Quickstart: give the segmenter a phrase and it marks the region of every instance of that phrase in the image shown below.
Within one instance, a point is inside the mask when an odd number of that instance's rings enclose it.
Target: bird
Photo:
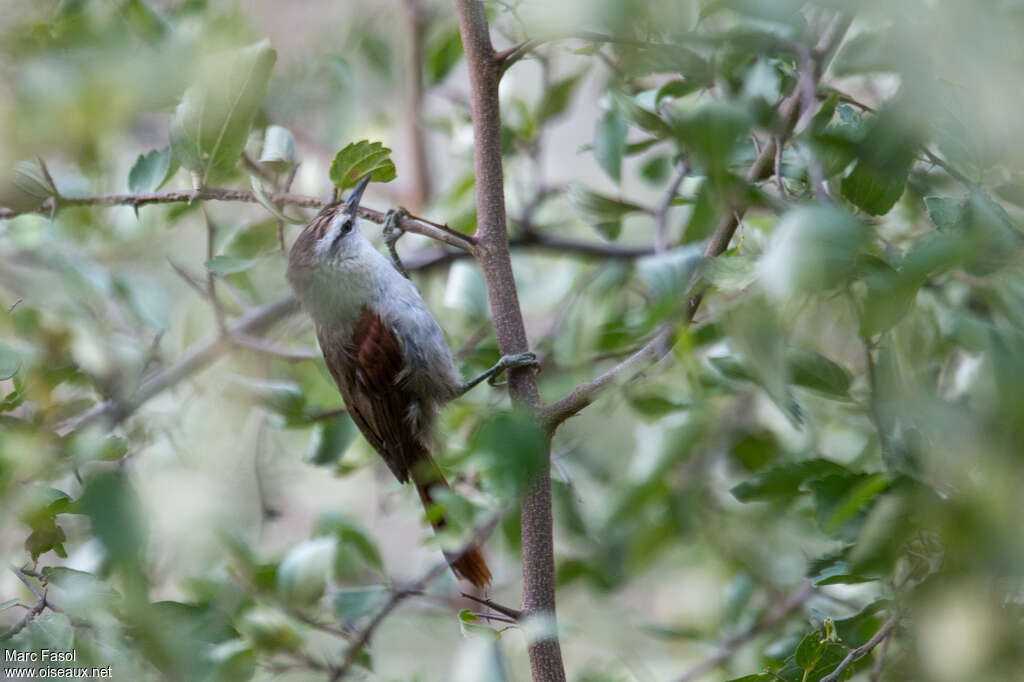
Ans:
[[[358,225],[358,207],[370,175],[363,177],[344,204],[337,200],[327,203],[297,237],[289,253],[287,280],[315,324],[316,335],[327,367],[336,384],[353,421],[399,482],[413,481],[425,510],[433,509],[436,489],[450,487],[430,452],[437,447],[436,421],[442,406],[481,381],[511,367],[536,366],[536,357],[531,353],[503,357],[493,368],[471,381],[463,384],[442,329],[412,282],[364,236]],[[492,581],[491,572],[478,546],[472,545],[460,554],[444,554],[455,574],[482,589]],[[443,516],[427,513],[436,531],[447,525]]]

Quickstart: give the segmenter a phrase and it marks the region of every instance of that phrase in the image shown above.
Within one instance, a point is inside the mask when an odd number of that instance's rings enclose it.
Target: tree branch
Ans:
[[[56,430],[62,436],[103,420],[110,426],[118,424],[131,415],[149,399],[203,369],[220,357],[232,344],[231,340],[218,332],[192,345],[175,364],[143,382],[133,395],[123,401],[111,400],[96,406],[69,420]],[[289,296],[249,311],[227,326],[227,337],[247,337],[260,334],[278,321],[298,310],[299,304],[294,297]]]
[[[74,197],[49,198],[36,212],[46,214],[71,206],[108,206],[127,205],[137,209],[144,205],[175,203],[192,203],[196,201],[217,201],[258,203],[253,194],[247,190],[224,188],[206,188],[197,190],[180,190],[148,193],[89,195]],[[407,216],[400,219],[397,224],[403,231],[422,235],[461,249],[468,249],[472,244],[472,240],[452,230],[444,230],[431,223]],[[277,206],[290,205],[319,209],[326,203],[321,198],[287,192],[268,193],[269,200]],[[382,225],[386,219],[387,213],[372,209],[360,204],[358,211],[359,217]],[[0,219],[14,218],[24,212],[0,206]]]
[[[811,75],[801,74],[794,91],[778,105],[778,119],[781,132],[767,141],[746,174],[747,182],[761,181],[773,173],[777,144],[784,144],[796,126],[803,94],[801,79],[812,78],[812,85],[820,79],[829,60],[842,41],[851,21],[849,15],[839,14],[832,21],[821,37],[807,62]],[[621,378],[628,381],[637,371],[660,358],[668,350],[667,341],[674,323],[668,323],[642,349],[626,360],[594,380],[582,384],[567,395],[544,408],[541,417],[549,431],[593,402],[601,391]],[[738,207],[724,215],[706,243],[703,252],[703,258],[714,258],[726,251],[746,207]],[[684,317],[685,324],[692,321],[704,296],[701,290],[688,300]]]
[[[852,650],[849,653],[830,674],[822,678],[820,682],[838,682],[842,674],[848,667],[861,658],[869,653],[877,646],[888,638],[898,621],[898,616],[893,616],[884,623],[870,640],[863,645]]]
[[[469,74],[471,115],[474,134],[474,164],[478,221],[477,244],[473,249],[484,274],[500,352],[505,356],[529,351],[526,332],[512,270],[508,239],[502,162],[501,125],[498,88],[504,64],[497,59],[492,45],[484,5],[478,0],[454,0]],[[540,615],[554,624],[556,617],[551,489],[550,484],[550,457],[546,454],[522,500],[521,515],[523,591],[523,610],[526,617]],[[534,639],[527,646],[533,682],[564,682],[566,678],[557,636]],[[541,403],[533,369],[520,368],[508,371],[509,394],[514,404],[534,409]]]
[[[362,630],[354,635],[350,644],[340,665],[332,670],[329,680],[333,682],[342,679],[349,673],[361,651],[368,645],[377,629],[390,614],[408,598],[422,593],[433,582],[451,568],[447,560],[437,564],[420,578],[404,588],[393,591],[387,601]],[[496,514],[475,530],[471,537],[455,555],[452,561],[457,560],[472,548],[484,543],[500,521],[502,515]]]

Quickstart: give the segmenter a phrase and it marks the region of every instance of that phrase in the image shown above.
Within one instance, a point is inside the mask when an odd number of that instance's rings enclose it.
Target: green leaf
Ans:
[[[840,465],[824,459],[814,459],[806,461],[774,467],[732,488],[730,492],[741,502],[772,500],[789,500],[799,495],[801,486],[808,480],[819,479],[828,475],[845,473],[846,469]]]
[[[581,218],[590,225],[609,241],[614,241],[621,233],[621,221],[624,216],[636,212],[648,212],[647,208],[628,202],[614,199],[587,189],[580,184],[574,183],[568,188],[568,201]]]
[[[294,137],[289,129],[276,125],[269,125],[265,131],[263,147],[259,162],[278,173],[288,170],[296,162]]]
[[[175,174],[179,167],[179,163],[172,151],[170,146],[157,150],[153,150],[146,154],[139,156],[129,173],[128,182],[129,190],[133,193],[147,193],[156,191],[161,187]]]
[[[94,535],[102,544],[110,561],[133,571],[141,571],[141,563],[146,551],[147,533],[142,521],[145,517],[137,493],[123,474],[99,473],[90,478],[77,504],[82,513],[89,517]]]
[[[625,118],[617,108],[613,108],[606,111],[598,122],[593,143],[595,157],[602,169],[617,183],[621,181],[621,171],[622,157],[625,152],[628,125]]]
[[[276,584],[279,594],[288,601],[303,604],[311,604],[317,601],[324,592],[335,556],[338,539],[329,536],[313,538],[294,547],[288,552],[278,567]]]
[[[371,142],[367,140],[362,140],[347,145],[336,154],[330,168],[330,177],[335,186],[341,191],[356,186],[361,179],[369,174],[373,182],[390,182],[396,178],[396,169],[390,157],[391,150],[379,142]]]
[[[262,180],[255,175],[250,175],[250,185],[254,198],[273,216],[277,219],[286,223],[297,225],[306,223],[307,221],[303,219],[291,218],[284,214],[282,210],[276,206],[267,194],[263,186]]]
[[[928,196],[924,200],[929,217],[939,230],[953,230],[962,228],[966,213],[966,202],[962,199],[948,197]]]
[[[10,599],[0,603],[0,611],[2,611],[12,607],[20,603],[20,599]]]
[[[648,393],[639,395],[629,396],[629,402],[631,407],[642,416],[650,420],[654,420],[676,412],[688,409],[693,406],[690,402],[654,393]]]
[[[0,205],[8,207],[17,211],[26,212],[35,210],[41,206],[46,199],[56,194],[56,190],[46,178],[38,161],[19,161],[13,165],[0,187]]]
[[[335,615],[341,622],[349,624],[374,611],[384,602],[388,589],[382,585],[373,585],[373,586],[343,589],[335,593],[333,600],[333,611]]]
[[[266,91],[272,69],[276,60],[276,53],[270,46],[269,41],[262,41],[231,53],[217,55],[204,62],[198,79],[185,93],[170,123],[171,149],[184,167],[198,176],[199,186],[206,186],[215,174],[228,171],[234,167],[244,148],[255,116]]]
[[[582,70],[573,75],[555,82],[544,91],[539,102],[536,116],[538,125],[542,124],[563,114],[568,107],[573,92],[586,72]]]
[[[19,370],[22,363],[20,355],[15,351],[5,342],[0,339],[0,380],[6,380],[12,378]]]
[[[792,383],[820,392],[828,396],[844,398],[848,396],[849,389],[851,382],[851,375],[843,368],[826,357],[816,352],[803,349],[788,349],[785,355],[790,366]]]
[[[338,539],[339,549],[348,546],[354,549],[363,560],[372,567],[379,570],[383,569],[382,559],[374,541],[359,525],[347,517],[339,513],[327,513],[320,516],[315,525],[314,536],[331,535]]]
[[[820,657],[824,645],[820,631],[814,630],[806,635],[798,646],[794,654],[796,664],[802,668],[807,669],[812,669]]]
[[[435,85],[443,81],[450,71],[462,59],[463,52],[460,33],[457,26],[453,26],[436,35],[427,46],[425,64],[427,85]]]
[[[875,257],[865,256],[863,262],[862,278],[867,288],[863,298],[860,313],[860,332],[862,337],[868,337],[886,332],[902,320],[914,303],[921,282],[910,273],[898,272],[887,263]]]
[[[871,118],[864,138],[856,147],[857,163],[842,183],[842,194],[849,201],[870,215],[883,215],[891,209],[902,194],[911,168],[918,153],[920,136],[916,110],[903,99],[894,99]]]
[[[280,414],[290,422],[303,422],[306,406],[306,398],[300,386],[293,381],[284,380],[257,379],[249,377],[236,376],[230,378],[226,386],[227,391],[230,395],[259,404],[276,413]]]
[[[51,651],[68,651],[73,649],[75,636],[70,620],[66,614],[50,612],[39,616],[31,620],[20,632],[5,641],[5,650],[33,651],[37,652],[47,649]]]
[[[481,461],[485,481],[507,500],[518,499],[531,483],[547,456],[547,440],[534,419],[521,411],[499,411],[488,416],[474,435],[471,442],[472,451]]]
[[[816,496],[821,497],[822,527],[826,533],[833,533],[853,517],[860,512],[882,492],[888,488],[890,482],[887,475],[879,473],[877,474],[853,474],[845,476],[827,477],[821,481],[812,483]],[[826,482],[833,482],[838,485],[826,485]]]
[[[740,139],[744,137],[753,123],[753,119],[748,110],[741,106],[716,100],[702,105],[694,110],[675,111],[672,116],[671,125],[678,142],[683,150],[691,150],[697,158],[705,164],[711,174],[724,172],[730,164],[732,155]]]
[[[633,98],[618,90],[611,90],[611,96],[616,108],[632,123],[641,129],[653,135],[658,139],[672,136],[672,127],[655,113],[643,107]]]
[[[851,172],[842,180],[841,189],[843,197],[868,214],[877,216],[887,214],[903,194],[910,169],[909,164],[899,173],[881,174],[859,160]]]
[[[822,205],[811,205],[796,208],[785,215],[777,226],[769,244],[758,263],[757,269],[760,280],[767,292],[780,299],[785,299],[798,294],[819,294],[846,283],[855,273],[861,261],[860,252],[868,243],[871,234],[866,227],[847,212],[835,207]]]
[[[305,461],[315,465],[334,465],[356,436],[356,428],[349,415],[343,414],[333,419],[318,422],[315,427],[309,451],[306,456]]]
[[[280,650],[295,650],[302,642],[302,637],[285,615],[269,607],[257,606],[246,611],[238,624],[238,630],[257,648],[271,651]]]
[[[204,263],[205,267],[215,274],[223,276],[244,272],[254,266],[261,259],[246,259],[220,255],[218,255]]]

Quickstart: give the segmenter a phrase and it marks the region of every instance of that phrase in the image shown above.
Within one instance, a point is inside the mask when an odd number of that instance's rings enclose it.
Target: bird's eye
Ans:
[[[341,226],[341,230],[342,234],[346,234],[352,231],[353,225],[353,220],[348,219],[343,222]]]

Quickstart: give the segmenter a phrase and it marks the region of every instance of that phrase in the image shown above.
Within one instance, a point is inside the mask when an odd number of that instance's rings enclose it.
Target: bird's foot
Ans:
[[[408,215],[408,211],[400,206],[399,208],[389,210],[386,215],[382,230],[385,243],[388,249],[395,267],[405,278],[409,279],[409,275],[397,252],[396,244],[401,237],[405,234],[405,230],[399,226],[400,221]]]
[[[539,370],[541,366],[535,353],[529,352],[502,356],[496,364],[478,376],[462,385],[457,395],[462,395],[486,379],[490,386],[499,386],[496,380],[499,375],[509,369],[532,367]]]

